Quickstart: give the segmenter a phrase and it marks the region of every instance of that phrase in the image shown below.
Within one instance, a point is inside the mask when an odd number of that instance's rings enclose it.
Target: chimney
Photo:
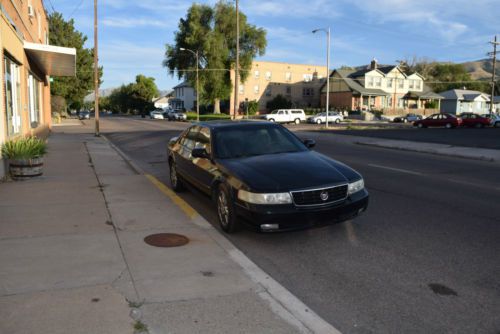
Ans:
[[[377,59],[373,58],[371,62],[370,69],[372,70],[377,69]]]

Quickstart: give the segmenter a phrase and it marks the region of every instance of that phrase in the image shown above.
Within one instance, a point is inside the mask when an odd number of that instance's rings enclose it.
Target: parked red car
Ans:
[[[437,113],[439,114],[434,114],[422,120],[417,120],[412,124],[420,128],[433,127],[439,127],[452,128],[460,126],[462,124],[462,120],[454,115],[446,113]]]
[[[481,128],[487,126],[491,126],[493,123],[492,119],[476,114],[472,113],[463,113],[459,116],[461,117],[463,121],[462,126]]]

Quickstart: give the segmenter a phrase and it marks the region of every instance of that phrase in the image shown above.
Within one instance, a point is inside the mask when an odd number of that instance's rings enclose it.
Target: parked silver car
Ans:
[[[323,113],[319,113],[314,116],[308,118],[308,123],[309,123],[321,124],[326,123],[327,116],[326,118],[326,112],[321,112]],[[343,122],[343,117],[340,113],[333,111],[329,111],[328,114],[328,122],[330,123],[334,123],[339,124],[342,120]]]

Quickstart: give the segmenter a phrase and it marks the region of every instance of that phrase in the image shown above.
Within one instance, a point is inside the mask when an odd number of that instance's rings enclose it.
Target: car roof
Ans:
[[[215,121],[207,121],[196,123],[198,125],[207,127],[211,129],[230,128],[238,128],[247,127],[260,126],[264,125],[272,127],[281,126],[275,123],[262,120],[217,120]]]

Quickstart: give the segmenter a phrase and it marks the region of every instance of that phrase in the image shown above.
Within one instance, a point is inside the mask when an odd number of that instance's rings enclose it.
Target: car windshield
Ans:
[[[307,150],[304,144],[294,135],[287,130],[280,126],[255,126],[228,128],[222,128],[217,130],[214,135],[214,151],[216,157],[222,159],[227,159],[281,153],[301,152]]]
[[[273,114],[277,114],[279,110],[274,110],[270,113]]]

